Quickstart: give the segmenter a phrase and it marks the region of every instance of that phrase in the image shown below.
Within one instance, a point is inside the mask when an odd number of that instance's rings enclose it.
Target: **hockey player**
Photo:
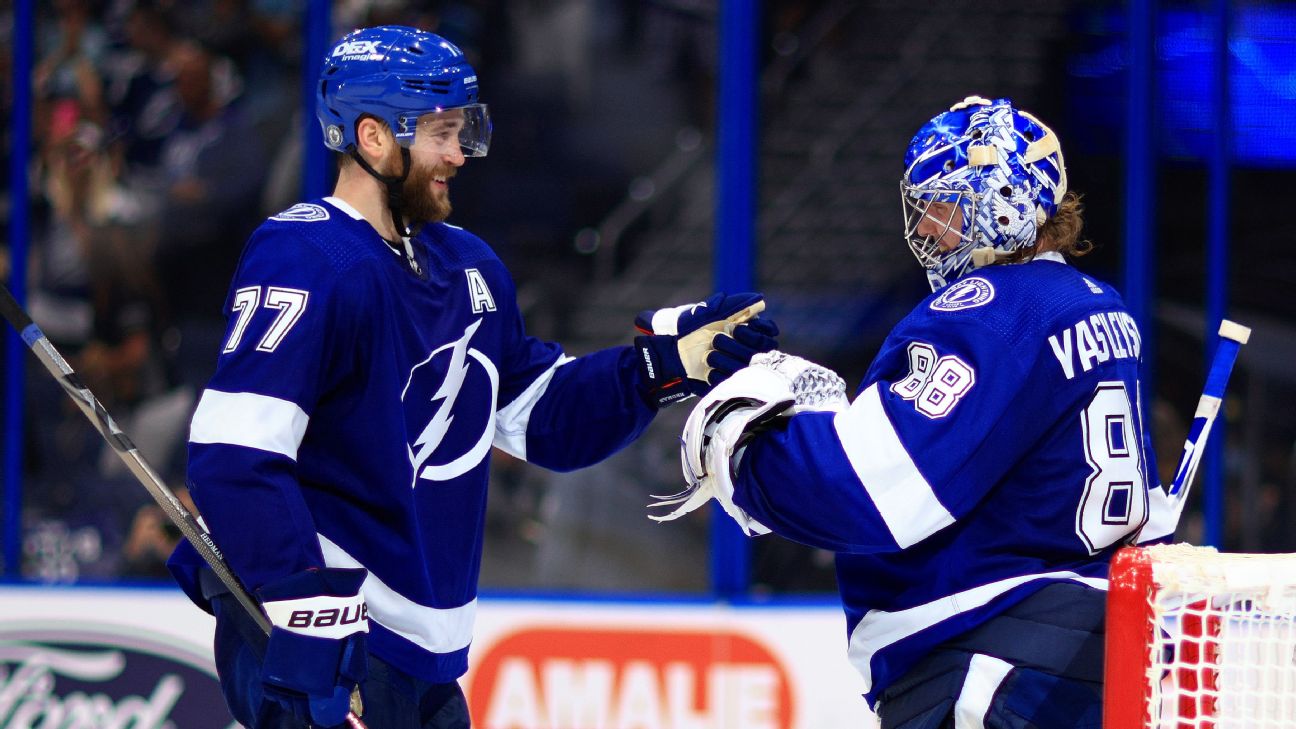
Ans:
[[[834,372],[779,352],[762,355],[698,402],[686,426],[682,454],[690,487],[677,514],[715,497],[749,534],[769,532],[837,553],[837,578],[847,618],[850,660],[864,678],[867,696],[887,729],[954,727],[1099,727],[1104,604],[1109,558],[1122,545],[1163,535],[1168,507],[1156,481],[1140,372],[1146,353],[1137,327],[1114,288],[1071,267],[1066,258],[1083,254],[1080,200],[1068,187],[1058,138],[1037,119],[1003,99],[969,98],[922,126],[907,150],[901,187],[907,242],[929,276],[934,291],[891,331],[851,403]]]
[[[261,604],[274,626],[268,641],[186,545],[171,558],[173,571],[191,598],[217,615],[216,659],[223,689],[235,718],[248,727],[328,727],[344,723],[353,686],[360,685],[364,721],[373,729],[446,729],[468,727],[467,703],[455,679],[465,673],[475,611],[491,447],[551,469],[575,469],[601,460],[637,438],[660,407],[701,392],[775,344],[773,323],[753,317],[764,305],[759,295],[714,296],[702,303],[642,315],[637,343],[572,359],[557,346],[526,336],[509,273],[484,241],[444,221],[450,211],[448,186],[466,156],[485,156],[492,130],[486,106],[478,101],[477,77],[458,48],[436,35],[406,27],[385,26],[355,31],[342,39],[325,58],[317,93],[317,111],[327,146],[343,155],[334,195],[294,206],[268,219],[248,241],[226,302],[230,320],[218,365],[192,419],[188,476],[194,500],[234,572]]]

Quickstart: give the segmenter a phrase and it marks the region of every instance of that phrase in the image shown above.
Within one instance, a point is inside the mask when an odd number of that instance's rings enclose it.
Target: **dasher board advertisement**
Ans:
[[[215,620],[198,609],[176,589],[144,589],[6,586],[0,589],[0,727],[7,729],[43,729],[47,727],[86,729],[225,729],[238,726],[228,715],[215,674],[211,650]]]
[[[474,729],[858,729],[876,725],[864,701],[862,680],[846,660],[844,617],[832,604],[798,607],[734,607],[714,604],[487,598],[479,606],[469,674],[461,681],[470,704]],[[237,729],[221,698],[210,652],[215,620],[192,605],[177,589],[0,586],[0,727],[7,729]]]
[[[802,607],[735,607],[707,604],[483,600],[479,611],[468,675],[463,682],[476,729],[858,729],[877,726],[862,696],[864,682],[847,660],[844,614],[831,604]]]

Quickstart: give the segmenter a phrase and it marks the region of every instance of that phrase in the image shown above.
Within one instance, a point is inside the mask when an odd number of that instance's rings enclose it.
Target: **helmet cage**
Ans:
[[[972,248],[977,246],[977,228],[969,223],[975,220],[979,207],[980,199],[966,180],[952,180],[934,185],[918,186],[902,181],[900,186],[905,240],[920,265],[929,272],[948,278],[965,265]],[[950,250],[942,249],[940,242],[952,230],[959,236],[959,244]],[[923,234],[918,231],[925,219],[934,222],[939,229],[935,234]],[[950,203],[948,214],[936,214],[930,209],[934,203]],[[962,221],[958,229],[954,228],[956,215],[962,213]]]

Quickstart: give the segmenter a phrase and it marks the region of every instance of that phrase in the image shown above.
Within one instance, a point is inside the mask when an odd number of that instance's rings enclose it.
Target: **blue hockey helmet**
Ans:
[[[407,148],[413,143],[420,115],[463,108],[464,124],[458,137],[465,156],[486,156],[492,130],[486,105],[478,102],[477,76],[460,49],[439,35],[409,27],[389,25],[356,30],[343,37],[325,56],[316,96],[316,111],[322,127],[326,146],[338,152],[352,152],[356,143],[356,123],[366,114],[382,119],[391,129],[398,143]]]
[[[1008,99],[989,100],[972,95],[926,123],[913,138],[906,152],[901,186],[906,242],[927,272],[933,291],[973,269],[1035,245],[1038,228],[1055,213],[1067,189],[1066,172],[1058,138],[1051,130],[1029,113],[1016,109]],[[945,228],[941,235],[921,235],[917,230],[925,218]],[[960,243],[950,249],[939,244],[948,232],[957,232]]]

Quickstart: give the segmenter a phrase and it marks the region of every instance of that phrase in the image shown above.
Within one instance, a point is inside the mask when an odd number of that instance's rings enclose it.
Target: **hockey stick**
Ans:
[[[1175,512],[1174,523],[1178,523],[1213,424],[1221,405],[1226,386],[1240,347],[1247,343],[1251,332],[1249,328],[1228,320],[1222,320],[1218,332],[1220,336],[1201,397],[1198,402],[1194,416],[1174,478],[1168,490],[1169,497],[1173,500]]]
[[[25,343],[106,440],[117,455],[191,544],[263,632],[269,636],[272,626],[267,616],[229,568],[215,542],[139,452],[133,442],[118,426],[98,399],[80,380],[75,372],[12,295],[7,286],[0,284],[0,313],[17,332]],[[352,712],[347,715],[347,723],[354,729],[366,729],[357,712],[359,694],[358,689],[352,693]]]

